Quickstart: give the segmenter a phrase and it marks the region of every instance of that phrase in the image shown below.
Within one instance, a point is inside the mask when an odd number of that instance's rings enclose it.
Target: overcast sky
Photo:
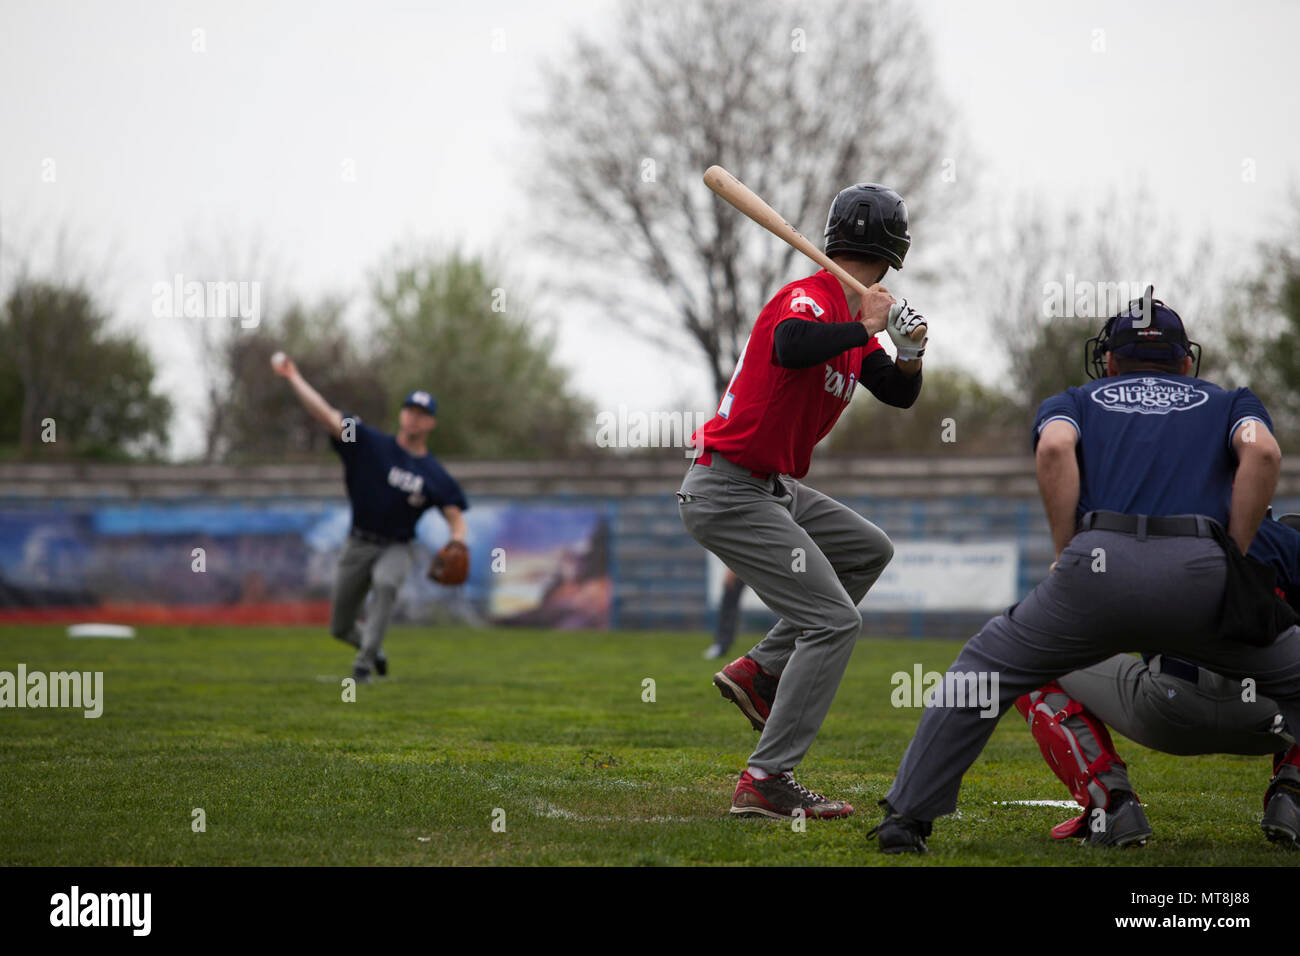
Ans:
[[[142,329],[163,366],[162,385],[179,403],[175,445],[181,455],[196,450],[194,359],[179,329],[149,315],[151,286],[169,278],[186,250],[217,237],[257,237],[297,292],[313,297],[323,291],[361,292],[366,274],[399,239],[425,239],[505,252],[527,276],[546,272],[546,253],[519,243],[512,219],[525,209],[531,147],[517,112],[534,87],[539,61],[561,59],[573,30],[606,30],[615,6],[598,0],[431,2],[62,2],[3,0],[0,20],[0,206],[6,243],[48,240],[57,226],[67,227],[82,258],[104,266],[105,291],[121,322]],[[924,0],[915,4],[931,35],[938,79],[957,106],[972,152],[956,168],[978,155],[986,182],[1036,190],[1047,197],[1075,197],[1145,182],[1164,220],[1247,244],[1278,231],[1288,187],[1300,183],[1299,65],[1300,3],[1243,0],[1230,6],[1209,2],[1016,3],[1005,0]],[[559,355],[601,407],[712,401],[703,367],[669,361],[583,315],[564,312]],[[933,315],[932,350],[969,350],[967,330]]]

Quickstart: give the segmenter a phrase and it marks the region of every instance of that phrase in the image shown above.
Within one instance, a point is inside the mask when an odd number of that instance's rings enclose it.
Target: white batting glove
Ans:
[[[897,351],[899,359],[907,361],[918,360],[923,356],[928,339],[928,334],[921,339],[919,343],[912,340],[909,335],[919,326],[928,325],[924,317],[909,306],[906,299],[902,299],[891,306],[886,326],[887,331]]]

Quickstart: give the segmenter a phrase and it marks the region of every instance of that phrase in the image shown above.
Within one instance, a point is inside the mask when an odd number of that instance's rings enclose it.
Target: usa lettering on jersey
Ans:
[[[418,507],[423,504],[425,499],[422,493],[424,478],[420,476],[393,465],[389,472],[387,479],[389,485],[408,493],[408,502],[414,507]]]

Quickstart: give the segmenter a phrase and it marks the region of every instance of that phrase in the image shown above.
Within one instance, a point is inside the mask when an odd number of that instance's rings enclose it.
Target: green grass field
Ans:
[[[852,800],[859,813],[848,821],[809,822],[804,833],[780,822],[731,820],[726,813],[734,781],[756,738],[747,721],[710,686],[713,664],[701,658],[704,636],[395,628],[387,640],[394,676],[358,689],[355,704],[342,701],[341,679],[350,671],[350,651],[317,629],[143,628],[135,640],[72,640],[55,626],[0,629],[0,670],[103,670],[105,712],[96,720],[72,710],[0,710],[0,863],[9,865],[768,864],[921,865],[1294,865],[1297,857],[1266,843],[1257,824],[1269,769],[1267,758],[1163,756],[1118,739],[1156,834],[1147,848],[1110,854],[1050,840],[1047,829],[1073,813],[1062,808],[998,805],[999,801],[1066,798],[1019,719],[1006,718],[966,779],[959,814],[938,822],[927,858],[884,858],[865,838],[920,713],[889,706],[890,674],[917,663],[942,671],[958,649],[953,642],[861,640],[821,737],[799,772],[807,787]],[[655,680],[656,701],[642,702],[644,677]],[[195,807],[206,814],[206,833],[191,829]],[[504,833],[492,829],[497,808],[504,812]]]

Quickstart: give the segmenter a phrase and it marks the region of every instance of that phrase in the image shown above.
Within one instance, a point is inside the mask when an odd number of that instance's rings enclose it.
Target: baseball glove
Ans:
[[[466,581],[469,573],[469,549],[463,542],[452,540],[436,553],[428,571],[428,577],[437,583],[450,586],[460,585]]]

